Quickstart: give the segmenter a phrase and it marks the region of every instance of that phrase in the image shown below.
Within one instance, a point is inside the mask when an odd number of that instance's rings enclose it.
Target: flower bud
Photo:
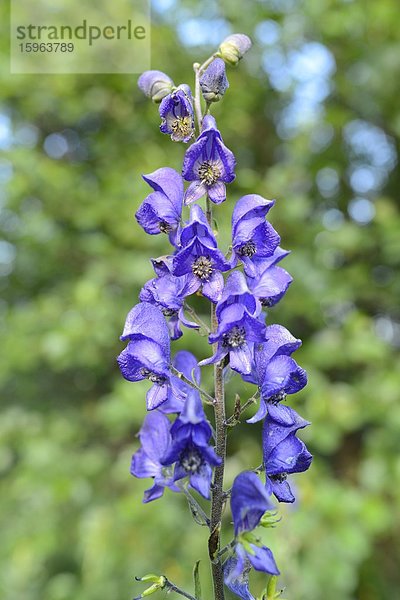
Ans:
[[[220,58],[215,58],[200,77],[200,85],[203,97],[208,102],[216,102],[220,100],[229,86],[229,83],[226,76],[225,65],[224,61]]]
[[[223,60],[233,66],[236,66],[241,58],[243,58],[244,54],[251,48],[252,44],[251,40],[247,35],[243,34],[232,34],[225,39],[221,44],[219,48],[219,52]]]
[[[167,581],[164,576],[158,576],[153,574],[149,574],[142,577],[136,577],[136,581],[149,582],[153,584],[133,600],[139,600],[152,594],[162,589],[166,586]]]
[[[171,78],[163,72],[155,70],[149,70],[151,71],[146,71],[139,77],[138,86],[143,93],[153,101],[157,103],[161,102],[161,100],[171,92],[174,84]]]

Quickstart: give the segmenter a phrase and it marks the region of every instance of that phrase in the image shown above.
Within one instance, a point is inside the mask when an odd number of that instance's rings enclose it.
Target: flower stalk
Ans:
[[[277,264],[289,253],[280,247],[280,236],[265,217],[275,203],[256,194],[249,194],[239,199],[232,211],[232,238],[228,251],[220,249],[213,213],[215,206],[227,201],[227,187],[235,178],[236,159],[233,153],[224,143],[210,107],[220,102],[229,87],[225,64],[236,66],[252,45],[245,34],[232,34],[204,63],[194,62],[194,95],[187,84],[175,85],[167,75],[159,71],[148,71],[139,78],[139,88],[158,105],[161,119],[160,131],[176,142],[187,144],[181,173],[170,167],[162,167],[142,177],[152,190],[136,211],[137,222],[150,235],[166,235],[171,248],[171,254],[152,259],[155,276],[144,285],[139,295],[140,302],[128,313],[121,338],[127,345],[117,358],[121,373],[129,381],[149,380],[150,386],[146,395],[147,413],[139,433],[140,447],[132,456],[131,474],[139,478],[152,478],[152,486],[144,492],[143,502],[148,503],[161,498],[167,490],[185,494],[194,522],[208,528],[208,550],[215,600],[225,600],[225,587],[243,600],[255,600],[250,591],[248,575],[252,568],[272,576],[263,599],[276,597],[276,581],[279,571],[272,552],[255,533],[256,527],[271,528],[279,522],[275,502],[294,502],[287,476],[308,470],[312,457],[297,433],[310,424],[284,403],[289,395],[301,390],[307,383],[306,373],[291,356],[302,343],[282,326],[269,323],[269,311],[285,294],[293,278]],[[258,410],[246,423],[263,421],[262,464],[256,469],[249,468],[236,476],[230,489],[224,489],[228,431],[240,424],[242,414],[258,400]],[[171,355],[171,343],[183,336],[187,327],[207,336],[213,355],[200,360],[186,349]],[[152,583],[137,599],[161,590],[172,591],[190,600],[201,600],[198,560],[193,571],[195,596],[161,576],[150,574],[138,580]],[[226,418],[224,379],[226,370],[255,386],[255,392],[242,404],[238,394],[232,399],[233,413]],[[221,549],[222,516],[229,501],[233,522],[233,539]],[[210,304],[210,324],[206,323],[186,301],[194,293]],[[213,364],[213,393],[206,392],[201,383],[201,368]],[[213,406],[213,423],[208,422],[203,404]],[[208,511],[197,499],[197,495],[210,502]]]

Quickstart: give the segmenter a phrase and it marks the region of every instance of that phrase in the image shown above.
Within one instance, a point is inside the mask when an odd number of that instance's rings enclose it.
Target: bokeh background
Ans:
[[[290,403],[314,425],[301,435],[315,456],[311,471],[294,479],[298,502],[281,510],[282,522],[265,536],[280,565],[286,598],[293,600],[392,600],[400,596],[400,404],[399,400],[400,294],[399,138],[400,134],[400,8],[397,0],[364,1],[338,0],[204,0],[153,0],[152,67],[166,71],[176,82],[192,82],[192,62],[206,58],[227,34],[240,31],[252,36],[254,47],[236,70],[229,69],[230,90],[214,111],[226,143],[238,157],[237,180],[229,186],[229,199],[217,212],[222,243],[227,243],[232,205],[243,194],[253,192],[278,200],[269,217],[291,253],[284,264],[295,280],[280,305],[271,310],[268,321],[282,323],[305,342],[296,357],[309,373],[309,386]],[[134,221],[134,212],[149,191],[140,176],[162,166],[180,167],[185,148],[159,133],[157,108],[138,93],[135,77],[118,75],[20,76],[8,74],[8,13],[2,4],[2,74],[0,121],[0,325],[1,335],[0,504],[1,510],[0,595],[3,600],[109,600],[130,598],[144,589],[132,577],[152,571],[166,574],[177,583],[191,587],[191,568],[200,558],[205,599],[212,597],[205,551],[206,531],[191,522],[184,500],[171,493],[151,505],[140,504],[147,483],[129,476],[130,459],[143,415],[146,385],[122,381],[114,359],[123,346],[118,339],[127,312],[136,301],[139,289],[152,275],[149,258],[169,251],[165,237],[146,236]],[[227,483],[243,468],[260,464],[260,428],[243,424],[230,435]],[[188,332],[175,348],[188,347],[201,358],[209,354],[206,340]],[[252,391],[234,377],[228,384],[229,410],[235,391],[246,397]],[[265,580],[255,577],[253,591],[260,594]],[[206,312],[206,304],[197,299],[197,310]]]

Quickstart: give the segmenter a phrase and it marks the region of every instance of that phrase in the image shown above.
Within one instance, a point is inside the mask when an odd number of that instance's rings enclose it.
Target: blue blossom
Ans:
[[[165,487],[169,487],[172,491],[179,491],[173,481],[172,474],[168,468],[164,467],[160,461],[169,449],[171,442],[170,430],[171,424],[166,416],[157,411],[154,411],[146,415],[141,429],[138,435],[141,442],[141,448],[133,454],[130,471],[133,476],[140,478],[145,478],[150,477],[154,478],[153,486],[144,492],[143,502],[146,503],[156,499],[163,495]]]
[[[146,301],[159,307],[168,321],[171,339],[175,340],[182,336],[181,323],[186,326],[192,328],[199,328],[197,324],[186,319],[184,312],[184,299],[193,293],[198,289],[197,281],[189,275],[185,275],[177,278],[168,272],[167,273],[148,281],[141,290],[139,297],[142,302]]]
[[[279,245],[280,239],[278,234],[269,222],[265,220],[265,216],[273,205],[274,201],[267,200],[260,196],[254,194],[250,194],[243,197],[238,201],[234,209],[232,217],[232,248],[234,255],[234,259],[242,261],[244,265],[244,269],[247,275],[252,276],[256,274],[253,262],[256,259],[263,259],[272,256]]]
[[[186,152],[184,159],[182,174],[185,180],[192,182],[185,193],[185,204],[189,204],[199,199],[207,193],[211,201],[217,204],[222,203],[226,198],[226,189],[225,184],[232,182],[235,177],[234,171],[236,162],[233,154],[224,144],[214,118],[210,115],[206,115],[203,120],[202,131],[196,142],[191,145]]]
[[[232,369],[244,375],[250,374],[252,369],[254,344],[265,341],[265,325],[258,317],[261,311],[261,305],[251,294],[248,289],[243,275],[239,273],[233,273],[229,277],[222,297],[216,308],[216,312],[218,320],[218,327],[215,333],[210,334],[209,339],[210,344],[218,343],[217,349],[214,355],[208,359],[201,361],[200,366],[221,361],[225,356],[229,355],[229,364]]]
[[[254,596],[250,593],[249,586],[249,572],[251,569],[250,561],[239,559],[235,554],[226,559],[223,565],[224,584],[236,595],[245,600],[255,600]]]
[[[271,490],[267,487],[263,485],[256,473],[250,471],[246,471],[239,474],[234,481],[231,492],[231,508],[234,526],[235,537],[242,533],[253,531],[258,525],[265,512],[270,510],[274,510],[275,507],[271,500]]]
[[[187,274],[191,277],[190,290],[196,290],[201,289],[202,294],[213,302],[217,302],[221,296],[224,285],[223,277],[221,272],[230,269],[230,265],[218,248],[217,243],[204,214],[200,206],[194,205],[191,209],[191,219],[180,233],[179,249],[172,259],[172,273],[176,276],[182,276]]]
[[[278,406],[271,404],[268,409],[268,414],[265,419],[263,427],[263,457],[266,475],[270,482],[273,493],[280,502],[294,502],[295,498],[286,479],[288,474],[299,473],[307,470],[311,464],[312,456],[308,451],[304,443],[296,437],[296,432],[310,424],[288,406]]]
[[[180,223],[184,190],[182,177],[172,168],[165,167],[157,170],[147,175],[143,175],[143,179],[155,190],[150,194],[140,206],[135,216],[138,222],[147,233],[154,235],[161,233],[165,233],[170,234],[170,239],[171,243],[175,242],[176,231]]]
[[[210,487],[212,475],[212,467],[217,466],[221,463],[221,459],[216,454],[214,450],[209,444],[212,433],[211,426],[206,419],[199,394],[196,390],[192,389],[188,393],[182,412],[172,426],[171,431],[172,443],[169,450],[162,460],[163,465],[175,464],[173,480],[175,481],[188,477],[191,486],[207,499],[210,497]]]
[[[181,379],[177,377],[174,380],[174,388],[169,388],[168,393],[167,401],[159,407],[160,412],[165,413],[181,413],[184,407],[187,396],[191,389],[191,387]],[[196,357],[190,352],[183,350],[177,352],[172,362],[173,366],[187,378],[195,383],[199,386],[201,382],[201,370],[198,365]]]
[[[283,297],[292,281],[292,278],[288,272],[275,264],[290,253],[284,250],[278,246],[274,252],[269,258],[252,259],[252,270],[253,276],[247,278],[248,285],[251,291],[259,300],[264,307],[272,307]]]
[[[225,61],[233,66],[236,66],[238,62],[242,59],[245,53],[250,50],[252,44],[251,40],[247,35],[243,34],[232,34],[224,39],[219,48],[219,52],[223,59]]]
[[[301,345],[301,340],[297,339],[285,328],[279,325],[271,325],[266,328],[265,334],[267,341],[255,347],[253,369],[251,375],[246,375],[245,380],[258,385],[261,396],[259,411],[247,422],[254,423],[264,418],[270,405],[278,405],[279,411],[279,402],[285,399],[287,394],[292,394],[301,390],[307,384],[307,376],[305,370],[300,367],[290,355]]]
[[[216,315],[218,318],[224,309],[233,304],[239,304],[245,307],[248,313],[253,316],[258,316],[261,311],[261,304],[249,288],[247,284],[246,279],[240,271],[234,271],[228,277],[220,300],[217,305],[216,310]]]
[[[169,367],[170,359],[170,343],[168,327],[161,310],[149,303],[143,302],[134,307],[129,313],[126,320],[121,340],[129,340],[127,347],[121,352],[117,359],[121,372],[125,379],[134,382],[148,378],[153,384],[146,396],[148,410],[152,410],[168,399],[168,388],[171,383],[171,376]]]
[[[229,86],[229,83],[226,76],[226,70],[224,61],[219,58],[215,58],[206,69],[200,78],[200,86],[203,97],[208,102],[216,102],[220,100]]]
[[[227,586],[242,598],[248,598],[247,573],[250,565],[257,570],[278,576],[279,572],[271,550],[265,546],[261,545],[255,536],[250,533],[256,528],[265,512],[275,508],[271,500],[271,487],[268,481],[265,487],[254,472],[246,471],[238,475],[234,481],[231,492],[231,508],[235,533],[234,560],[224,566],[224,579]]]
[[[159,103],[165,96],[171,92],[174,84],[171,78],[163,72],[156,70],[145,71],[138,79],[138,86],[144,94],[156,103]]]
[[[160,104],[159,111],[162,121],[160,127],[160,131],[165,134],[169,134],[172,140],[178,142],[188,142],[194,133],[194,119],[193,102],[191,92],[189,86],[183,84],[164,98]]]

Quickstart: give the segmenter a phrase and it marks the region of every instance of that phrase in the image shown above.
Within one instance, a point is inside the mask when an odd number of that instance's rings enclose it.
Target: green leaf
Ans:
[[[195,590],[195,594],[196,600],[201,600],[201,584],[199,574],[199,568],[200,560],[197,560],[195,564],[193,570],[193,575]]]

